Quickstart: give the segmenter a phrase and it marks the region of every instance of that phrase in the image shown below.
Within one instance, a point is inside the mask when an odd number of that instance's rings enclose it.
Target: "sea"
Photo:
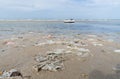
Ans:
[[[120,21],[113,21],[105,22],[107,21],[96,22],[98,21],[94,22],[78,22],[72,23],[56,22],[45,22],[33,21],[27,22],[29,21],[1,21],[0,24],[0,39],[7,37],[10,37],[12,35],[17,35],[31,32],[42,33],[48,34],[61,35],[66,35],[68,36],[80,34],[90,34],[103,35],[107,35],[112,38],[117,39],[119,40],[120,38]]]

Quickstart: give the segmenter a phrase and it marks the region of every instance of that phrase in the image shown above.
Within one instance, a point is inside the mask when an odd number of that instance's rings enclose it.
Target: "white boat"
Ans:
[[[75,20],[71,19],[67,19],[69,20],[64,20],[64,23],[75,23]]]

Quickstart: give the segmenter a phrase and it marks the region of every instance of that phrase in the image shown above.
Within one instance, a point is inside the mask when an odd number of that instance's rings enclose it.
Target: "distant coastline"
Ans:
[[[64,20],[30,20],[32,19],[28,20],[30,19],[18,20],[7,20],[1,19],[0,22],[64,22]],[[114,21],[120,21],[120,19],[81,19],[79,20],[75,20],[75,22],[100,22],[107,21],[105,22]]]

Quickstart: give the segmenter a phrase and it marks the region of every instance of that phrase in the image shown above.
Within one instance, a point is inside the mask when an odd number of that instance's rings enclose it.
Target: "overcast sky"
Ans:
[[[105,18],[114,19],[120,19],[120,0],[0,0],[0,19],[64,19],[68,18],[81,19],[107,19]]]

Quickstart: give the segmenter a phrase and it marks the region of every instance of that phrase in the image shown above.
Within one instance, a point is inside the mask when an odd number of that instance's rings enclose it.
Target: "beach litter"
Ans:
[[[28,32],[28,33],[33,34],[35,32],[30,31],[32,32]]]
[[[97,39],[89,38],[88,41],[95,41]]]
[[[87,56],[91,55],[90,50],[85,48],[79,48],[77,54],[78,56],[85,57],[89,57]]]
[[[7,50],[5,49],[0,49],[0,52],[5,52]]]
[[[109,42],[115,42],[113,41],[115,40],[111,39],[106,40]]]
[[[35,43],[34,47],[35,46],[39,46],[46,45],[46,43]]]
[[[48,35],[42,38],[52,39],[50,38],[54,38],[56,37],[52,35]]]
[[[2,79],[14,77],[18,77],[18,76],[22,78],[23,78],[22,74],[17,70],[16,69],[12,69],[8,71],[5,71],[1,72],[0,79]]]
[[[37,64],[33,66],[34,70],[36,70],[38,72],[42,70],[50,71],[54,71],[63,70],[64,68],[63,60],[64,62],[63,58],[64,59],[62,54],[60,52],[59,50],[59,52],[55,53],[57,52],[49,53],[48,52],[46,56],[43,56],[39,55],[35,57],[35,61],[38,62]]]
[[[74,43],[79,43],[79,40],[75,40]]]
[[[91,54],[87,53],[83,53],[82,52],[81,57],[87,57]]]
[[[113,70],[118,73],[120,73],[120,64],[117,64],[114,68],[113,66]]]
[[[3,43],[6,45],[14,45],[15,43],[11,41],[7,41]]]
[[[14,37],[12,38],[9,39],[13,41],[15,40],[18,40],[18,38]]]
[[[120,55],[120,49],[118,49],[113,51],[116,53],[119,53]]]
[[[55,36],[51,35],[48,35],[47,38],[53,38]]]
[[[68,50],[64,52],[68,53],[72,53],[78,55],[76,56],[87,57],[90,55],[93,56],[91,52],[90,54],[90,50],[86,48],[81,48],[77,46],[67,46],[67,48]],[[75,52],[74,53],[74,51],[75,51]]]
[[[38,43],[40,42],[34,44],[34,46],[41,46],[45,45],[58,44],[63,44],[61,43],[63,42],[59,41],[47,40],[46,42],[42,42]]]
[[[19,36],[18,39],[23,39],[23,37],[21,36]]]
[[[95,46],[103,46],[103,44],[97,42],[93,42],[91,43]]]
[[[54,53],[57,54],[64,54],[62,53],[66,50],[64,49],[58,49],[54,50]],[[49,53],[50,53],[50,52],[49,51]]]
[[[67,44],[69,45],[67,46],[87,46],[89,45],[85,43],[85,42],[77,40],[69,42],[64,42]]]
[[[89,46],[84,42],[80,42],[81,44],[81,46]]]
[[[2,51],[3,52],[5,52],[4,48]]]
[[[0,50],[0,56],[4,56],[8,54],[7,50],[8,52],[8,48],[3,48],[1,49]]]
[[[67,45],[67,51],[64,52],[68,53],[72,53],[78,55],[76,56],[86,57],[90,55],[93,56],[90,52],[90,50],[85,48],[80,48],[81,45],[80,44],[78,45],[70,43],[71,44]],[[88,45],[83,42],[80,43],[84,44],[81,46],[86,46]],[[77,52],[74,52],[75,51]]]
[[[39,55],[35,57],[35,60],[38,62],[42,62],[47,60],[47,58],[43,56]]]
[[[83,72],[80,76],[83,78],[88,78],[88,74],[84,73]]]
[[[79,48],[78,50],[82,52],[90,52],[89,49],[83,48]]]
[[[98,36],[96,35],[87,35],[90,37],[96,38]]]

